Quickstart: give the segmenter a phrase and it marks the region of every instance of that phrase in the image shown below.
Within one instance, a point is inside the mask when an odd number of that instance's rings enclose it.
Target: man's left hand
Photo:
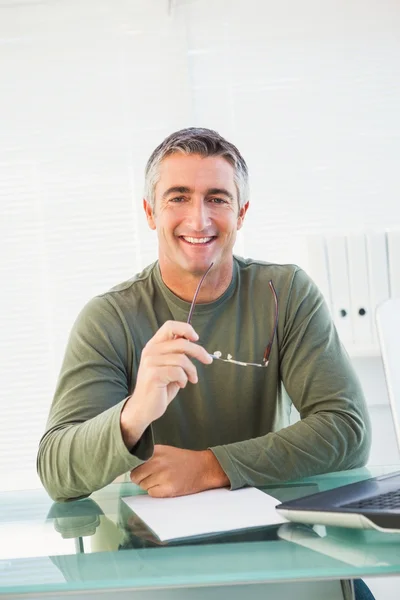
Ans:
[[[147,462],[132,470],[130,475],[131,481],[147,491],[150,496],[157,497],[173,497],[196,493],[204,490],[228,486],[231,483],[211,450],[197,451],[182,449],[164,445],[155,445],[153,455]]]

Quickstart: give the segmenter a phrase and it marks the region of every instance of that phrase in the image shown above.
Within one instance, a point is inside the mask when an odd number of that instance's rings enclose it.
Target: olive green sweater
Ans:
[[[42,482],[52,498],[61,501],[86,496],[150,458],[155,444],[165,444],[193,450],[211,449],[229,478],[232,490],[247,485],[261,485],[326,472],[362,466],[368,458],[371,437],[369,419],[361,387],[346,352],[341,344],[321,293],[305,272],[296,266],[264,263],[235,257],[232,281],[223,295],[213,302],[196,306],[191,324],[200,336],[199,342],[210,352],[220,352],[246,362],[261,362],[274,325],[275,303],[267,281],[272,280],[278,294],[279,316],[277,332],[267,368],[245,367],[216,360],[210,366],[196,362],[199,382],[179,391],[164,415],[149,427],[133,450],[129,451],[123,441],[120,428],[120,414],[126,398],[133,392],[142,349],[166,320],[186,321],[190,304],[176,297],[162,282],[158,261],[130,280],[93,299],[84,307],[72,328],[49,416],[46,431],[40,442],[37,466]],[[292,400],[302,419],[288,427]]]

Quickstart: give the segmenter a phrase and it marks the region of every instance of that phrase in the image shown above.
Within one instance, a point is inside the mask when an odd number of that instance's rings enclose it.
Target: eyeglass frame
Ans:
[[[276,333],[278,323],[279,315],[278,299],[276,290],[271,279],[268,283],[273,295],[275,303],[275,316],[274,325],[271,338],[265,350],[261,364],[248,362],[238,361],[229,356],[225,359],[215,354],[208,353],[214,359],[243,366],[267,367],[269,363],[269,359]],[[191,325],[191,321],[196,303],[196,300],[202,284],[205,278],[212,267],[213,263],[211,264],[203,275],[196,289],[188,314],[187,323]]]

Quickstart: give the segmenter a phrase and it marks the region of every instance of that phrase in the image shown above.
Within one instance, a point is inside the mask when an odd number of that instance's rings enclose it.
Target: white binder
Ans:
[[[369,290],[369,282],[367,262],[366,236],[362,233],[355,233],[347,236],[347,245],[348,257],[351,315],[353,335],[353,342],[357,345],[371,345],[373,340],[372,333],[372,319],[374,315],[371,306]]]
[[[387,231],[388,258],[389,266],[390,295],[392,297],[400,297],[400,231]]]
[[[367,250],[367,256],[369,280],[370,302],[373,315],[372,326],[373,341],[376,345],[379,342],[377,333],[375,317],[376,307],[390,297],[387,245],[385,232],[381,232],[369,232],[366,234]]]
[[[332,315],[339,335],[342,342],[347,346],[353,344],[353,337],[351,315],[350,297],[348,267],[346,240],[345,235],[333,235],[326,238],[327,242],[329,273],[332,304]]]
[[[331,294],[328,267],[328,260],[326,244],[326,240],[323,235],[315,234],[310,234],[307,238],[308,262],[309,266],[308,270],[309,274],[319,288],[325,299],[330,310],[332,310],[331,301]]]

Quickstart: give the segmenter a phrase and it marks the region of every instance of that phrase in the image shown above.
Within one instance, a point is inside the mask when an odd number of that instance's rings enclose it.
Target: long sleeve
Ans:
[[[72,328],[49,416],[46,431],[39,444],[37,467],[39,475],[46,490],[53,499],[62,501],[86,496],[111,482],[118,476],[137,466],[150,457],[153,451],[152,431],[148,428],[131,454],[125,446],[120,429],[120,414],[126,399],[132,390],[128,390],[134,350],[122,318],[117,309],[106,297],[93,298],[83,309]]]
[[[247,485],[260,485],[281,481],[286,481],[321,473],[358,467],[366,464],[371,444],[370,422],[362,390],[349,358],[340,341],[324,300],[318,289],[304,271],[298,269],[294,275],[286,306],[280,306],[280,321],[275,351],[279,350],[279,366],[281,380],[294,405],[300,413],[301,420],[295,424],[253,439],[211,448],[230,480],[232,489]]]

